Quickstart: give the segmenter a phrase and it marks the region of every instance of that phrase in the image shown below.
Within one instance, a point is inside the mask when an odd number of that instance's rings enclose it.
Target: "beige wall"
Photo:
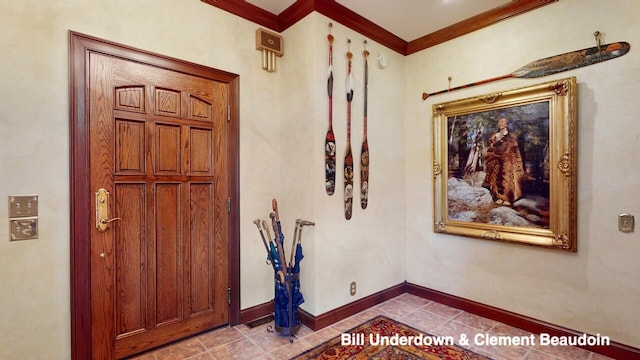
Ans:
[[[71,0],[51,2],[22,1],[4,5],[0,17],[0,84],[1,88],[0,113],[0,198],[3,203],[9,194],[39,194],[39,240],[9,243],[7,205],[0,206],[0,282],[0,359],[66,359],[70,358],[69,238],[69,117],[68,31],[72,30],[147,50],[240,74],[241,122],[241,234],[243,307],[268,301],[272,288],[260,278],[268,270],[261,259],[260,243],[252,229],[251,219],[265,207],[254,200],[268,196],[278,181],[281,158],[277,139],[280,135],[280,101],[280,83],[281,73],[269,74],[260,68],[260,53],[255,50],[254,32],[257,26],[199,1],[169,0],[141,1],[98,1]]]
[[[296,218],[317,222],[315,227],[305,227],[302,233],[304,259],[301,264],[302,292],[306,300],[301,307],[315,316],[405,281],[405,272],[401,249],[404,245],[404,167],[403,135],[402,82],[398,80],[404,76],[404,57],[369,40],[367,48],[373,55],[369,65],[370,70],[368,139],[372,161],[370,178],[372,187],[368,209],[360,209],[358,193],[354,197],[353,218],[347,222],[344,217],[342,171],[338,171],[334,196],[326,196],[324,181],[324,145],[328,124],[327,78],[328,74],[328,18],[314,13],[284,32],[285,56],[277,61],[281,95],[277,96],[265,89],[261,96],[278,104],[277,114],[266,113],[264,120],[242,118],[256,133],[256,139],[246,140],[245,134],[241,134],[241,143],[255,152],[255,157],[240,156],[244,167],[251,167],[254,175],[241,174],[242,309],[273,299],[273,275],[263,260],[263,250],[257,230],[250,220],[257,218],[268,219],[272,197],[278,200],[286,244],[291,244]],[[347,38],[351,38],[352,70],[355,81],[355,93],[352,105],[352,150],[355,161],[359,161],[363,130],[363,87],[364,65],[362,36],[333,21],[334,50],[333,129],[336,137],[338,168],[342,170],[346,146],[346,115]],[[389,66],[383,71],[375,67],[375,57],[381,51],[389,58]],[[348,294],[350,281],[357,281],[357,293],[353,297]],[[269,120],[277,117],[282,122],[275,130]],[[241,99],[242,106],[253,106],[245,99]]]
[[[404,58],[395,54],[388,71],[372,74],[369,139],[373,159],[371,200],[368,211],[354,210],[354,219],[347,223],[342,216],[341,186],[332,198],[324,194],[323,150],[327,121],[326,78],[326,36],[328,20],[314,13],[285,33],[285,56],[278,59],[278,72],[268,73],[260,68],[261,54],[254,49],[256,25],[196,0],[114,1],[67,0],[54,2],[22,1],[5,6],[0,16],[0,74],[2,100],[0,104],[0,166],[0,200],[16,194],[39,194],[39,240],[9,243],[7,206],[0,206],[0,249],[0,315],[0,359],[65,359],[70,357],[69,240],[69,146],[68,31],[71,30],[220,69],[240,75],[241,309],[263,303],[273,298],[272,274],[264,262],[264,252],[252,219],[267,218],[273,196],[279,200],[285,234],[290,245],[296,217],[317,221],[317,226],[304,231],[303,293],[307,300],[303,307],[315,315],[404,281],[405,274],[399,250],[403,243],[404,206],[403,157],[401,113],[397,109],[402,97],[400,81],[404,72]],[[335,121],[339,158],[344,155],[346,106],[344,100],[346,36],[352,37],[356,78],[362,79],[362,37],[335,23],[336,46]],[[353,148],[358,157],[362,131],[362,84],[359,79],[353,104]],[[349,281],[358,281],[358,293],[354,298],[348,295]],[[369,49],[374,55],[383,48],[371,42]]]
[[[285,56],[278,59],[278,72],[269,74],[260,68],[260,53],[254,49],[254,31],[258,26],[195,0],[116,1],[76,0],[49,2],[26,0],[11,3],[0,12],[0,164],[0,202],[13,194],[38,194],[40,198],[40,238],[32,241],[8,242],[7,206],[0,206],[0,359],[69,359],[69,144],[68,29],[239,74],[240,78],[241,309],[266,302],[273,297],[272,278],[252,219],[267,217],[271,198],[278,197],[287,242],[291,241],[295,218],[305,218],[318,224],[303,231],[305,257],[302,264],[303,308],[315,316],[405,280],[580,330],[608,334],[619,341],[640,347],[640,338],[634,328],[639,315],[628,311],[639,295],[636,235],[618,234],[615,223],[618,212],[640,213],[632,182],[636,169],[623,160],[610,161],[621,153],[636,158],[638,132],[633,120],[639,111],[634,92],[639,75],[639,60],[634,50],[622,59],[565,74],[578,77],[580,97],[579,142],[579,253],[568,254],[456,237],[436,236],[431,232],[430,136],[429,131],[430,107],[435,102],[528,84],[525,80],[507,81],[423,102],[418,98],[422,91],[446,87],[448,74],[459,84],[507,73],[533,59],[591,46],[595,29],[605,33],[605,40],[638,43],[637,4],[634,0],[608,2],[567,0],[405,58],[370,40],[369,141],[371,156],[371,187],[369,207],[365,212],[355,205],[352,221],[343,220],[341,182],[332,198],[324,193],[323,149],[328,115],[326,91],[328,18],[314,13],[285,32]],[[338,167],[342,168],[346,137],[345,69],[346,38],[351,38],[356,92],[352,107],[352,147],[357,160],[362,139],[363,92],[362,36],[334,22],[334,126],[338,147]],[[390,60],[386,70],[377,69],[373,60],[381,52]],[[347,295],[350,281],[359,283],[355,298]]]
[[[621,213],[640,215],[640,200],[637,189],[638,168],[634,164],[639,154],[638,140],[640,136],[638,90],[640,78],[640,57],[637,47],[640,43],[640,2],[633,0],[563,0],[532,12],[407,57],[405,134],[407,199],[406,239],[407,281],[581,331],[606,335],[617,341],[638,347],[640,342],[638,303],[640,296],[640,273],[638,232],[628,234],[617,231],[617,216]],[[593,34],[597,29],[604,34],[604,42],[628,41],[632,50],[620,59],[547,77],[537,82],[576,75],[578,85],[578,252],[574,254],[433,233],[430,118],[432,104],[496,91],[535,84],[536,80],[514,79],[430,98],[424,102],[419,97],[423,91],[431,92],[447,88],[449,74],[453,77],[452,87],[508,73],[531,61],[564,52],[595,46]]]
[[[283,207],[287,211],[285,228],[291,238],[295,218],[301,217],[317,222],[316,227],[303,229],[304,257],[302,264],[302,284],[306,302],[302,307],[313,314],[318,315],[355,300],[400,283],[405,279],[404,263],[399,250],[404,247],[404,167],[403,124],[404,110],[401,105],[403,96],[404,57],[368,39],[367,49],[371,53],[369,61],[368,122],[368,139],[371,160],[370,179],[370,200],[366,211],[360,208],[359,192],[354,194],[353,217],[347,222],[344,217],[343,204],[343,169],[346,146],[346,116],[347,39],[351,39],[352,73],[355,83],[355,92],[351,107],[352,116],[351,145],[357,174],[354,180],[354,190],[359,191],[359,163],[363,133],[364,87],[364,36],[333,22],[334,48],[333,128],[337,146],[337,162],[336,191],[333,196],[326,196],[324,184],[324,145],[328,124],[328,101],[327,88],[328,66],[328,25],[331,20],[318,14],[312,14],[285,32],[286,68],[283,68],[282,95],[282,124],[281,133],[282,185],[278,190],[287,201]],[[375,66],[375,57],[381,52],[387,56],[389,64],[383,71]],[[349,283],[356,280],[357,292],[353,297],[349,295]]]

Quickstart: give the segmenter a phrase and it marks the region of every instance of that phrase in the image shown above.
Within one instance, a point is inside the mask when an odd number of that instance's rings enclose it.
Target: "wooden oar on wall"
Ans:
[[[367,136],[367,125],[368,117],[367,119],[368,83],[368,57],[370,53],[366,49],[367,40],[364,40],[365,48],[363,52],[364,60],[364,107],[363,130],[363,140],[361,148],[360,188],[361,204],[361,209],[366,209],[368,204],[369,172],[369,150]]]
[[[354,93],[354,85],[353,76],[351,72],[352,64],[352,58],[353,54],[349,51],[351,39],[348,39],[348,50],[346,54],[348,61],[348,72],[346,88],[347,108],[347,135],[346,152],[344,166],[344,199],[345,217],[348,221],[352,216],[353,188],[353,159],[351,147],[351,105]]]
[[[327,87],[329,103],[329,122],[328,129],[325,140],[325,187],[327,195],[333,195],[335,188],[336,162],[336,146],[334,133],[332,127],[333,102],[332,98],[333,88],[333,44],[334,38],[329,31],[327,38],[329,43],[329,61]],[[333,23],[329,23],[330,32]]]
[[[513,78],[536,78],[558,73],[602,62],[625,55],[630,49],[630,44],[626,42],[617,42],[600,46],[600,32],[594,34],[598,45],[597,46],[537,60],[526,65],[509,74],[479,81],[472,83],[431,93],[423,92],[422,97],[423,101],[432,96],[453,91],[493,82],[504,79]]]

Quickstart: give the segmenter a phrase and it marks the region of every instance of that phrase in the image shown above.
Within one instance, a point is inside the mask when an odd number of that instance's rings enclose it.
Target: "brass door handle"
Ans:
[[[121,218],[120,217],[116,217],[114,218],[106,220],[108,219],[101,219],[99,220],[101,224],[108,224],[114,221],[121,220]]]
[[[109,193],[106,189],[102,188],[97,191],[95,195],[96,217],[96,227],[98,231],[103,232],[108,228],[110,223],[114,221],[121,220],[120,217],[109,218],[108,211],[109,213]]]

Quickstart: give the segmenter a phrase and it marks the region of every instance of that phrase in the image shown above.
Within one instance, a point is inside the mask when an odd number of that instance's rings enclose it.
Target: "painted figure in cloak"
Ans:
[[[491,136],[489,140],[485,157],[486,175],[484,182],[482,186],[489,189],[496,203],[501,204],[510,205],[522,197],[525,179],[525,174],[522,157],[518,144],[517,136],[508,129],[508,120],[504,117],[498,118],[498,131]]]
[[[471,147],[470,151],[465,167],[465,174],[472,174],[483,169],[483,160],[482,156],[483,150],[483,141],[484,125],[481,123],[474,132],[470,135],[471,141]]]

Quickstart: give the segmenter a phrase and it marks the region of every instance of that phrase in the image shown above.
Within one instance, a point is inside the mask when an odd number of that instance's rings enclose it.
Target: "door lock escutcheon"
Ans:
[[[96,227],[98,231],[103,232],[108,228],[110,223],[117,220],[122,220],[119,217],[109,218],[109,193],[106,189],[102,188],[97,191],[95,195],[96,217]]]

